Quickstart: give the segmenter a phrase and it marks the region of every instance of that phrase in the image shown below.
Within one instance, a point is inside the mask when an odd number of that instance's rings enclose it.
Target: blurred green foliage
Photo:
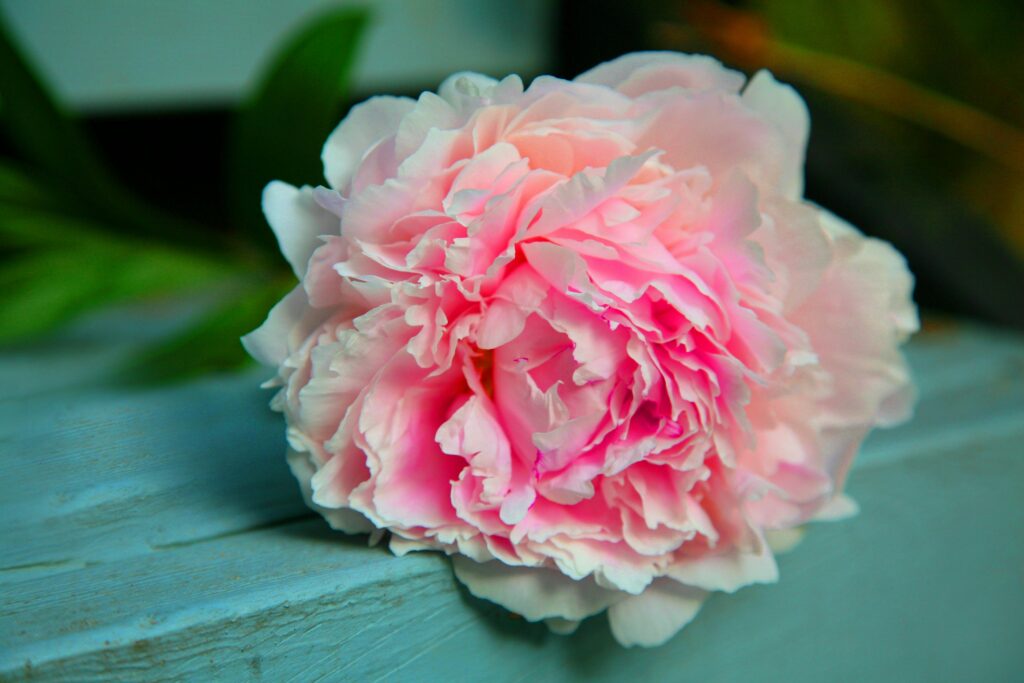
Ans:
[[[249,228],[248,234],[258,241],[273,242],[273,236],[264,223],[258,199],[269,179],[277,179],[294,184],[318,183],[323,175],[320,154],[326,137],[337,123],[338,110],[348,91],[350,75],[367,19],[366,13],[343,11],[324,16],[310,24],[283,47],[274,58],[255,89],[237,111],[231,143],[230,174],[232,209],[238,225]]]
[[[0,19],[0,114],[7,135],[21,156],[17,159],[0,159],[0,343],[19,341],[47,331],[91,309],[115,303],[190,292],[207,302],[207,309],[180,332],[147,348],[124,369],[126,379],[168,380],[241,365],[247,361],[237,338],[260,324],[271,306],[295,283],[260,212],[260,193],[268,181],[278,178],[298,184],[320,182],[319,150],[335,123],[347,93],[349,74],[369,15],[364,9],[348,7],[329,11],[302,26],[272,57],[255,89],[235,113],[230,148],[228,189],[236,218],[232,229],[196,224],[149,205],[125,189],[106,168],[72,116],[61,107],[25,59]]]

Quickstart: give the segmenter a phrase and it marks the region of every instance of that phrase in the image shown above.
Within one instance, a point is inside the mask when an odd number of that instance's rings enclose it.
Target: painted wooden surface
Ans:
[[[473,598],[456,585],[445,559],[428,553],[398,559],[358,538],[344,538],[307,513],[284,463],[281,418],[265,409],[270,395],[256,388],[264,372],[208,378],[172,387],[127,390],[104,379],[142,335],[158,332],[162,320],[137,315],[93,319],[45,345],[4,353],[0,367],[0,680],[132,681],[197,680],[342,681],[526,680],[811,681],[1020,681],[1024,670],[1024,340],[981,330],[959,329],[919,336],[909,350],[922,395],[914,422],[871,437],[850,478],[849,489],[863,510],[855,520],[813,526],[802,544],[780,560],[781,583],[713,597],[696,621],[657,651],[624,650],[613,643],[602,617],[589,620],[574,637],[558,637]]]

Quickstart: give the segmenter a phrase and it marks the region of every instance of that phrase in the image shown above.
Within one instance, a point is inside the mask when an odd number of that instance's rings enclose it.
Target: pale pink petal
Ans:
[[[859,507],[855,500],[845,494],[839,494],[831,499],[817,511],[817,513],[810,519],[813,521],[837,521],[847,519],[856,516],[859,511]]]
[[[377,96],[355,106],[328,138],[322,152],[324,175],[332,187],[344,191],[359,164],[374,145],[386,137],[393,135],[401,120],[412,111],[415,103],[411,99],[385,96]]]
[[[508,301],[501,299],[496,299],[486,309],[481,319],[477,332],[477,342],[481,349],[494,349],[510,342],[521,334],[526,324],[527,312]]]
[[[669,579],[660,579],[652,583],[641,595],[630,596],[608,607],[608,617],[612,632],[616,640],[623,646],[655,647],[665,643],[695,618],[707,596],[706,591],[686,586]]]
[[[283,363],[306,339],[328,314],[326,312],[309,309],[306,293],[300,284],[272,308],[265,322],[257,329],[243,337],[241,341],[247,352],[260,363],[275,366]]]
[[[834,378],[832,397],[822,406],[839,425],[893,424],[908,418],[913,401],[908,366],[896,346],[919,326],[910,297],[913,282],[902,257],[888,244],[876,239],[864,238],[830,214],[822,213],[822,223],[830,233],[837,258],[824,276],[820,288],[794,313],[794,320],[807,332],[823,366]]]
[[[351,534],[373,532],[376,528],[366,517],[355,511],[347,508],[332,508],[320,506],[314,501],[311,481],[316,471],[316,466],[311,462],[309,453],[289,449],[287,456],[287,461],[292,472],[298,481],[304,498],[308,505],[323,516],[332,528]]]
[[[767,70],[760,70],[751,79],[744,90],[742,96],[744,103],[756,111],[778,128],[783,137],[787,156],[780,178],[781,194],[788,199],[798,199],[802,195],[804,158],[810,127],[809,113],[803,99],[791,86],[779,83]]]
[[[580,172],[545,196],[537,208],[540,212],[540,217],[529,229],[528,234],[532,236],[544,235],[567,224],[582,218],[620,190],[633,178],[638,174],[645,163],[654,156],[653,151],[636,156],[622,157],[610,163],[604,174],[598,175],[586,172]]]
[[[539,567],[512,567],[499,562],[478,563],[455,555],[452,560],[456,576],[476,596],[499,604],[531,621],[553,618],[578,620],[597,613],[625,597],[622,593],[600,587],[592,579],[574,580],[555,570]]]
[[[631,96],[637,96],[648,92],[670,88],[682,88],[696,90],[723,90],[729,92],[739,92],[745,79],[741,73],[724,67],[714,58],[702,55],[689,55],[672,52],[641,52],[627,55],[602,64],[576,77],[577,82],[605,85]]]
[[[806,533],[804,527],[793,527],[783,529],[765,530],[765,540],[774,555],[778,555],[788,553],[797,547],[802,541]]]
[[[264,188],[262,201],[264,213],[277,238],[281,250],[298,278],[303,279],[307,269],[307,264],[314,251],[321,243],[320,236],[338,234],[340,227],[338,217],[326,211],[315,201],[312,188],[308,187],[297,188],[279,181],[273,181]]]
[[[569,620],[556,617],[544,619],[544,622],[551,632],[560,635],[571,635],[577,630],[581,622],[578,620]]]
[[[791,189],[788,152],[782,133],[771,123],[744,105],[738,97],[715,91],[666,100],[650,114],[645,131],[637,141],[639,149],[653,148],[665,151],[661,159],[678,170],[704,165],[714,176],[723,177],[733,170],[741,171],[767,192],[774,193]]]
[[[720,554],[709,554],[692,558],[679,558],[668,570],[667,575],[680,583],[710,591],[734,592],[747,585],[762,583],[775,583],[778,579],[778,570],[773,554],[766,544],[762,543],[761,547],[756,550],[746,551],[736,548]]]

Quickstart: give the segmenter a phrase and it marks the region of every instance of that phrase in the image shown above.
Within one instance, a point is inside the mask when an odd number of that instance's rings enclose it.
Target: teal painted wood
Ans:
[[[265,407],[269,396],[256,388],[262,372],[210,378],[171,388],[128,390],[102,385],[101,378],[133,345],[123,341],[141,322],[124,316],[94,320],[38,349],[10,352],[0,359],[0,623],[0,680],[132,681],[137,680],[403,681],[468,680],[889,681],[1020,681],[1024,663],[1024,340],[976,329],[919,337],[910,350],[922,394],[917,417],[908,425],[872,436],[851,476],[849,488],[863,510],[853,521],[813,526],[802,544],[781,559],[781,583],[713,597],[697,620],[666,646],[653,651],[623,650],[612,642],[603,618],[591,619],[574,637],[559,637],[469,596],[455,582],[445,559],[428,553],[398,559],[358,538],[343,537],[306,512],[283,462],[282,425]],[[155,317],[144,329],[165,324]]]

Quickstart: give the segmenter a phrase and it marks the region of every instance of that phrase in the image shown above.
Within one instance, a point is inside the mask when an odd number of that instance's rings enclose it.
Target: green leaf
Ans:
[[[43,245],[33,244],[8,259],[0,268],[0,342],[7,343],[45,332],[87,311],[118,302],[173,293],[210,288],[239,274],[231,266],[196,254],[143,242],[113,242],[104,237],[96,238],[94,232],[73,221],[61,224],[49,217],[43,225],[36,219],[23,216],[22,226],[30,226],[29,233],[43,233],[51,229],[60,232],[81,228],[77,240]]]
[[[8,31],[0,15],[0,114],[11,141],[22,154],[45,177],[43,184],[73,196],[80,213],[99,219],[111,227],[129,228],[134,232],[189,244],[210,245],[216,241],[206,232],[167,216],[142,202],[117,182],[102,162],[74,119],[51,94],[37,76]],[[146,158],[141,163],[151,163]]]
[[[286,43],[270,64],[252,95],[240,109],[234,123],[231,156],[231,200],[236,221],[244,234],[252,235],[263,245],[276,251],[271,231],[267,228],[260,209],[262,190],[270,180],[279,179],[296,185],[320,183],[322,178],[320,155],[325,140],[338,121],[338,114],[347,94],[349,78],[361,36],[367,23],[369,13],[359,8],[340,8],[323,15],[306,25]]]
[[[110,264],[95,260],[82,261],[73,250],[61,252],[50,252],[21,258],[0,270],[0,286],[5,296],[0,302],[0,342],[9,342],[41,333],[87,309],[98,296],[102,283],[102,271]]]
[[[175,381],[214,371],[237,369],[251,363],[240,342],[240,338],[261,324],[272,306],[294,285],[294,280],[250,283],[247,288],[228,297],[226,301],[210,310],[182,332],[149,347],[135,357],[123,368],[120,379],[123,383],[138,384]]]
[[[59,206],[63,203],[47,188],[24,170],[4,159],[0,159],[0,206],[35,207],[45,207],[50,208]],[[4,217],[0,212],[0,220]]]
[[[118,238],[101,232],[95,224],[79,217],[63,214],[48,206],[8,204],[6,197],[0,196],[0,247],[13,247],[17,248],[50,246],[55,248],[64,247],[71,247],[85,243],[116,242]]]

